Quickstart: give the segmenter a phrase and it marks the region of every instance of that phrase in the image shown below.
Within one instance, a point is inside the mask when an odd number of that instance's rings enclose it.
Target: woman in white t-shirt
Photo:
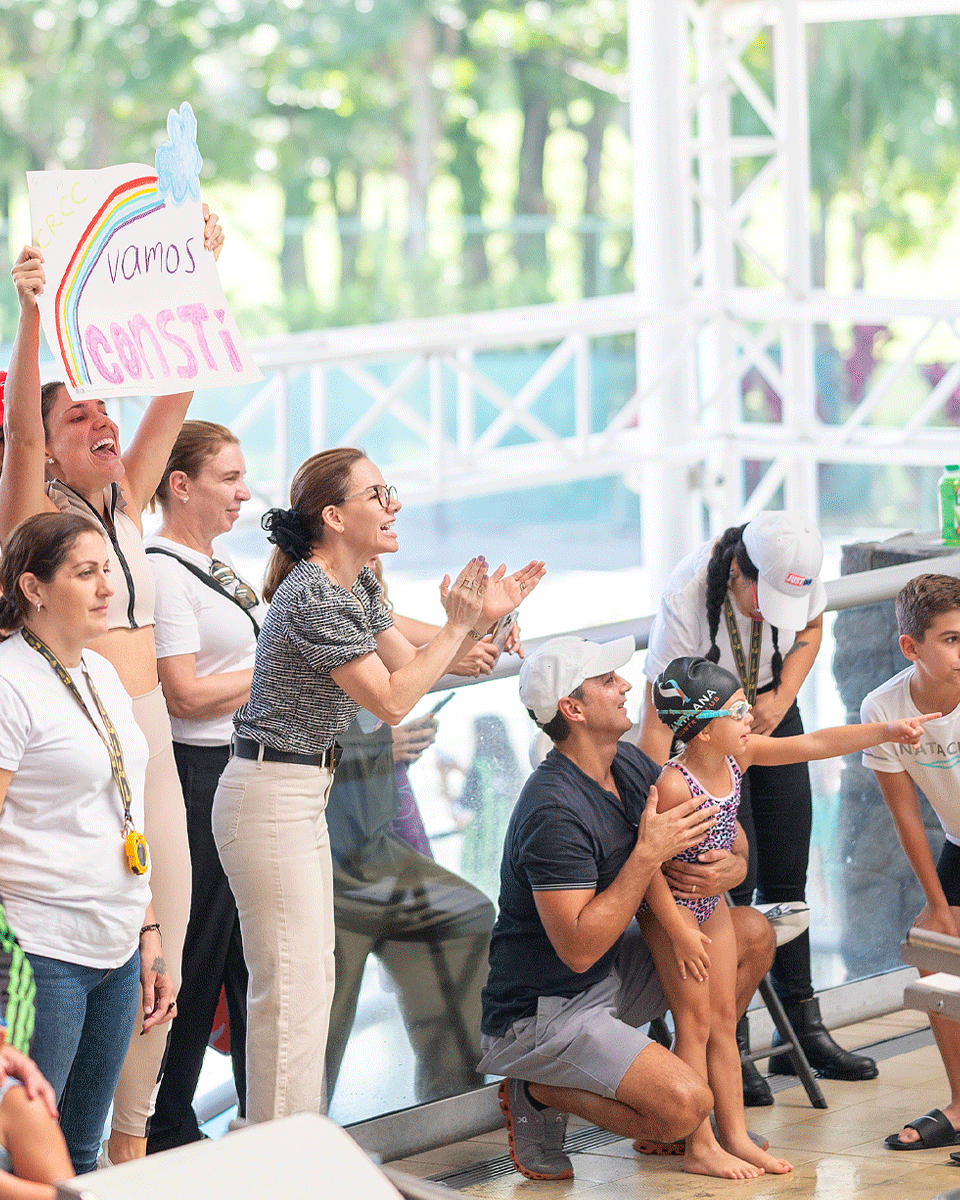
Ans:
[[[0,647],[0,882],[6,912],[31,963],[36,984],[36,1023],[31,1051],[58,1096],[63,1131],[77,1174],[93,1170],[107,1113],[137,1016],[139,988],[143,985],[143,1030],[170,1020],[176,1010],[172,982],[163,959],[159,929],[151,905],[148,854],[141,833],[147,744],[133,716],[132,703],[112,665],[84,646],[105,632],[112,589],[106,540],[84,517],[70,513],[43,513],[24,520],[8,541],[0,568],[0,625],[9,635]]]
[[[753,733],[790,737],[804,732],[795,697],[815,660],[820,645],[826,594],[819,576],[824,551],[818,529],[795,514],[767,510],[743,526],[732,527],[682,560],[667,581],[650,634],[644,670],[648,680],[639,747],[661,764],[670,757],[672,734],[659,720],[651,702],[651,683],[673,658],[702,655],[738,676],[753,710]],[[751,767],[744,776],[739,821],[751,843],[748,879],[730,891],[737,904],[751,904],[755,888],[759,902],[780,903],[804,900],[812,824],[812,796],[806,763],[775,767]],[[778,948],[772,970],[774,984],[812,1066],[827,1079],[868,1080],[879,1074],[873,1059],[840,1048],[823,1025],[812,985],[809,936],[806,932]],[[744,1064],[745,1103],[756,1107],[774,1103],[772,1093],[752,1065]],[[784,1054],[770,1060],[774,1073],[795,1074],[790,1058]],[[741,1051],[748,1048],[746,1021],[737,1026]]]
[[[229,758],[233,711],[248,699],[261,612],[256,592],[237,577],[227,554],[213,540],[231,529],[249,492],[244,483],[246,467],[238,440],[226,427],[208,421],[185,421],[156,492],[163,518],[159,532],[145,541],[156,584],[155,630],[159,674],[171,719],[174,751],[186,808],[192,875],[192,901],[182,958],[182,979],[178,997],[178,1019],[172,1030],[167,1061],[147,1139],[150,1153],[200,1140],[202,1136],[192,1104],[221,991],[225,993],[229,1019],[231,1055],[241,1118],[245,1112],[246,969],[235,900],[221,865],[211,830],[211,809],[219,777]]]

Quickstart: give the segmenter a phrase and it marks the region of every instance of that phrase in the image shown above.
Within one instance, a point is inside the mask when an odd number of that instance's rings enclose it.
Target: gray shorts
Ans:
[[[541,996],[535,1015],[518,1020],[503,1037],[483,1035],[481,1042],[484,1055],[477,1068],[480,1073],[501,1075],[558,1087],[583,1089],[612,1099],[631,1064],[651,1041],[636,1028],[666,1013],[667,1006],[650,952],[635,921],[631,922],[624,936],[614,967],[606,978],[573,998]]]

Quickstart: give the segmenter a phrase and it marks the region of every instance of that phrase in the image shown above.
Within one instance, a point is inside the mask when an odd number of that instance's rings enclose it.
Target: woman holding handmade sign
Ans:
[[[109,602],[109,631],[94,640],[93,648],[113,665],[133,702],[134,715],[150,746],[145,789],[145,834],[154,864],[154,906],[164,933],[164,954],[175,985],[179,987],[179,959],[189,912],[188,851],[184,810],[172,748],[170,725],[158,679],[153,627],[154,581],[142,546],[141,513],[155,492],[193,393],[157,397],[149,404],[127,451],[121,455],[116,425],[108,418],[103,401],[90,398],[74,402],[60,382],[40,386],[38,359],[40,334],[38,299],[46,282],[41,251],[26,245],[12,268],[21,312],[5,388],[5,469],[0,477],[0,540],[5,548],[12,531],[25,518],[44,511],[80,512],[107,540],[114,593]],[[141,1036],[134,1031],[114,1100],[113,1126],[106,1154],[112,1163],[144,1155],[146,1148],[146,1130],[161,1069],[168,1026]],[[204,247],[218,257],[224,232],[205,207]]]

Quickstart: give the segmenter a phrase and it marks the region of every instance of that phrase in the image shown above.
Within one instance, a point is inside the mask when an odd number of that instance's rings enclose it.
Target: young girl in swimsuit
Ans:
[[[728,909],[719,896],[674,896],[662,874],[652,881],[638,919],[655,961],[660,980],[674,1017],[677,1055],[707,1080],[715,1096],[716,1136],[708,1119],[686,1139],[684,1169],[694,1174],[743,1179],[792,1170],[791,1164],[757,1148],[748,1135],[744,1119],[739,1054],[736,1042],[736,948]],[[884,742],[918,745],[924,722],[936,714],[895,722],[835,727],[794,737],[775,738],[751,734],[752,717],[738,678],[702,657],[673,659],[653,684],[653,699],[659,718],[683,743],[683,751],[665,766],[657,783],[659,811],[670,809],[694,796],[703,796],[703,804],[722,806],[715,825],[703,844],[681,856],[687,860],[712,847],[730,848],[737,835],[736,815],[742,772],[753,764],[769,766],[841,756]]]

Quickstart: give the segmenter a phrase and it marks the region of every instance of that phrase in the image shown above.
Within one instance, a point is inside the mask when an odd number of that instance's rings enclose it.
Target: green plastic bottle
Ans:
[[[946,466],[938,482],[939,512],[942,541],[944,545],[960,546],[960,465],[952,464]]]

